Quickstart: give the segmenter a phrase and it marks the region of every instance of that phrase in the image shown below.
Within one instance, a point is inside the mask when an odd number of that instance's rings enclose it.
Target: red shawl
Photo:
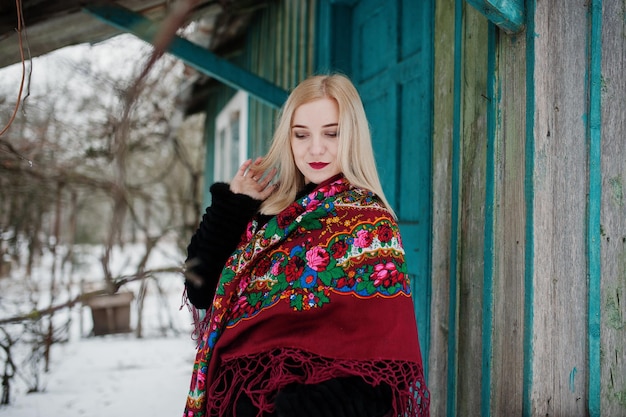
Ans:
[[[394,416],[428,416],[429,394],[425,384],[413,304],[399,229],[391,214],[372,192],[354,187],[343,177],[322,186],[292,204],[259,229],[256,221],[252,221],[242,242],[227,262],[220,278],[213,304],[203,323],[205,327],[199,345],[184,417],[217,416],[233,415],[232,408],[241,393],[245,393],[261,411],[271,412],[276,391],[293,382],[313,384],[337,377],[360,376],[373,386],[384,382],[392,388]]]

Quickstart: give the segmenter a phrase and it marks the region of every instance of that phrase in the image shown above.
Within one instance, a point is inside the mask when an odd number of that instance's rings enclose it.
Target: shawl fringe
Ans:
[[[192,316],[192,320],[193,328],[191,336],[192,340],[196,341],[196,348],[199,348],[201,341],[202,336],[208,329],[209,315],[206,310],[199,309],[192,305],[188,298],[186,286],[182,295],[181,304],[179,308],[179,311],[186,307]]]
[[[325,358],[309,352],[291,348],[278,348],[270,351],[229,359],[224,358],[219,370],[212,384],[208,389],[208,401],[207,416],[222,416],[233,415],[233,405],[237,403],[239,396],[245,393],[259,410],[259,415],[274,412],[274,401],[277,391],[291,383],[312,384],[320,383],[332,378],[352,376],[361,376],[364,381],[373,386],[385,383],[391,387],[393,394],[391,416],[414,417],[429,417],[429,393],[423,378],[423,368],[414,362],[381,360],[377,361],[363,361],[352,359],[343,359]]]

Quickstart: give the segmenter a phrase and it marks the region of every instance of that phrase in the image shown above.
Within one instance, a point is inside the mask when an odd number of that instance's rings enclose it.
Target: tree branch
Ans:
[[[70,300],[60,304],[43,309],[38,310],[34,310],[28,313],[4,319],[0,319],[0,326],[13,323],[17,323],[29,320],[35,321],[65,308],[69,308],[79,303],[83,303],[89,299],[98,296],[110,294],[106,289],[102,289],[83,293]],[[114,283],[114,294],[123,286],[131,282],[137,281],[152,277],[158,273],[173,273],[181,272],[181,267],[166,267],[147,271],[143,274],[137,275],[120,276]]]

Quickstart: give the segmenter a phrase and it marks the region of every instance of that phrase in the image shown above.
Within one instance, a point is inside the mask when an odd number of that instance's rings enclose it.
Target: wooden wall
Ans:
[[[431,416],[626,416],[626,134],[626,7],[622,0],[526,0],[527,26],[516,35],[506,34],[463,0],[436,0],[435,12],[432,241],[432,294],[428,384],[431,391]],[[251,27],[240,65],[288,90],[314,70],[315,37],[316,1],[276,1],[260,13]],[[269,144],[276,111],[251,99],[250,118],[250,155],[262,154]],[[212,99],[209,114],[217,112],[223,100],[216,97],[233,93],[225,88]],[[601,51],[601,70],[593,64]]]
[[[429,386],[432,396],[431,415],[465,416],[512,415],[535,416],[626,416],[626,70],[626,7],[622,0],[526,1],[527,25],[522,32],[512,35],[504,32],[463,1],[437,0],[435,42],[435,93],[433,144],[433,287]]]

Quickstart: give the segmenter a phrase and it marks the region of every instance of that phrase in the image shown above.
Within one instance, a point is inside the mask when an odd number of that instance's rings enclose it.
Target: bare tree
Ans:
[[[23,295],[28,301],[15,308],[0,307],[0,329],[5,336],[0,345],[3,352],[3,397],[8,403],[10,381],[17,374],[29,380],[29,389],[39,390],[39,368],[49,369],[50,348],[56,343],[66,340],[70,314],[59,314],[96,294],[115,293],[130,282],[142,281],[137,299],[137,337],[143,336],[142,310],[145,294],[151,287],[165,304],[159,277],[165,273],[180,272],[184,242],[197,224],[204,156],[201,119],[193,133],[182,128],[184,117],[176,89],[185,73],[183,65],[164,54],[156,59],[146,47],[141,52],[150,63],[150,70],[146,71],[145,60],[140,60],[134,71],[126,71],[124,77],[117,78],[86,60],[75,62],[66,59],[57,62],[69,76],[46,85],[33,85],[31,96],[24,102],[11,127],[0,140],[0,256],[18,267],[11,272],[23,271],[19,279],[29,289]],[[100,287],[91,292],[76,294],[74,247],[78,242],[102,245]],[[159,270],[149,270],[147,265],[159,240],[175,236],[181,250],[179,261]],[[113,248],[140,241],[144,247],[143,255],[130,274],[114,270],[112,262]],[[51,255],[53,263],[48,277],[35,276],[35,267],[44,252]],[[15,360],[12,350],[16,343],[31,346],[29,359],[21,362]],[[0,115],[9,113],[9,100],[0,97]],[[20,337],[10,335],[6,326],[19,326]],[[163,318],[164,326],[174,330],[171,318]],[[136,86],[137,74],[141,74],[141,84]]]

